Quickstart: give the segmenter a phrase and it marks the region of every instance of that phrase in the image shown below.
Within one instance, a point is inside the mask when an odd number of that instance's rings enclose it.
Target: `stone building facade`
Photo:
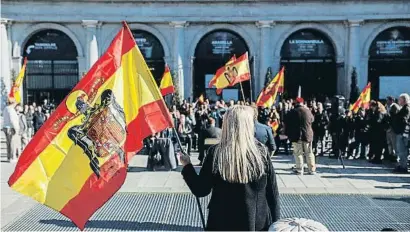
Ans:
[[[389,92],[402,91],[404,83],[410,83],[410,1],[386,0],[353,1],[345,0],[300,1],[264,0],[150,0],[95,0],[91,1],[63,0],[54,1],[6,0],[2,2],[1,23],[1,76],[8,92],[13,78],[22,65],[23,57],[27,56],[29,61],[26,80],[23,86],[23,98],[26,102],[39,101],[44,97],[61,100],[106,49],[121,26],[121,20],[127,21],[155,77],[160,78],[165,63],[169,63],[182,98],[194,98],[205,92],[211,96],[214,90],[207,88],[207,82],[214,72],[233,55],[238,56],[248,50],[253,81],[244,85],[248,97],[255,97],[263,87],[268,66],[275,73],[284,65],[286,70],[285,88],[291,98],[300,85],[305,98],[317,95],[326,96],[337,94],[348,96],[350,90],[351,72],[356,67],[359,88],[363,88],[369,80],[374,84],[374,98],[383,97]],[[225,98],[240,96],[235,88],[226,92]]]

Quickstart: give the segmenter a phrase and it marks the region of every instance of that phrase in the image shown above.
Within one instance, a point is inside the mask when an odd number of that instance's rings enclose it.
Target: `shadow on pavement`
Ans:
[[[345,178],[354,179],[369,180],[373,180],[381,182],[394,183],[406,183],[410,182],[410,175],[406,176],[399,176],[401,177],[393,176],[387,176],[389,177],[383,176],[373,176],[349,175],[341,175],[337,176],[320,176],[323,178],[336,179]]]
[[[128,221],[110,220],[92,220],[87,223],[85,227],[85,232],[88,229],[102,229],[125,230],[133,230],[137,231],[156,230],[179,231],[197,231],[203,229],[200,227],[187,226],[179,225],[175,225],[163,223],[145,222]],[[51,219],[49,220],[40,220],[40,224],[52,224],[64,228],[72,228],[76,227],[71,221],[63,220]]]

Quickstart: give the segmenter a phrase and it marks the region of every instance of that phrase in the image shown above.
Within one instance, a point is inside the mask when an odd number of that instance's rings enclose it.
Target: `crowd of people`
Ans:
[[[8,106],[5,107],[2,114],[3,116],[3,130],[6,136],[7,152],[7,158],[9,162],[16,162],[18,158],[22,151],[28,143],[33,136],[50,116],[54,109],[54,105],[49,103],[48,99],[44,99],[42,105],[37,105],[35,102],[30,105],[26,105],[16,104],[15,99],[9,97],[8,102]]]
[[[408,142],[410,119],[410,99],[408,94],[401,94],[397,100],[389,96],[384,104],[377,101],[371,101],[369,109],[360,108],[356,113],[347,109],[332,107],[332,103],[328,98],[323,102],[319,102],[314,99],[305,102],[302,98],[292,99],[284,99],[271,108],[261,108],[250,102],[232,100],[228,102],[222,100],[212,103],[207,99],[202,101],[190,102],[185,100],[179,105],[170,105],[170,112],[174,121],[175,129],[168,129],[147,139],[145,143],[163,164],[170,169],[176,169],[177,165],[175,154],[179,148],[176,133],[189,154],[194,150],[199,152],[199,159],[202,165],[207,147],[204,140],[211,138],[220,139],[224,115],[228,108],[234,105],[248,105],[253,107],[255,111],[255,137],[265,145],[273,155],[277,154],[281,147],[288,156],[292,150],[296,164],[293,171],[298,174],[304,174],[303,165],[305,155],[308,166],[308,173],[314,174],[316,170],[315,165],[315,156],[329,156],[329,158],[366,159],[378,165],[384,161],[393,162],[400,162],[395,171],[405,173],[408,169],[407,159],[409,146]],[[41,105],[34,104],[21,106],[10,99],[9,104],[3,111],[4,122],[2,126],[7,138],[8,159],[13,163],[31,138],[48,118],[54,107],[46,98]]]

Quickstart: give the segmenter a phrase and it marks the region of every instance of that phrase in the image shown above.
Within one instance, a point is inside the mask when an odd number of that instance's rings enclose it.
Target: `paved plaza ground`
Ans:
[[[410,231],[410,175],[391,173],[393,166],[385,165],[375,165],[363,160],[345,160],[346,168],[344,170],[338,161],[323,156],[318,159],[318,175],[297,176],[291,173],[293,162],[292,156],[280,155],[273,158],[273,163],[276,170],[282,206],[282,217],[290,217],[294,216],[310,218],[322,222],[332,230],[344,231],[349,230],[378,230],[388,227]],[[87,225],[86,230],[100,231],[137,230],[201,230],[200,221],[195,200],[190,193],[180,174],[180,168],[176,171],[160,171],[152,172],[146,171],[147,155],[138,155],[131,160],[127,178],[125,183],[117,194],[100,210],[93,217]],[[72,223],[60,215],[35,202],[29,198],[12,191],[7,185],[7,181],[14,168],[15,164],[7,163],[4,148],[4,139],[2,139],[1,164],[1,229],[8,231],[14,230],[25,231],[31,230],[42,231],[50,230],[57,231],[76,230]],[[203,198],[201,201],[204,212],[208,198]],[[193,163],[199,163],[194,152]]]

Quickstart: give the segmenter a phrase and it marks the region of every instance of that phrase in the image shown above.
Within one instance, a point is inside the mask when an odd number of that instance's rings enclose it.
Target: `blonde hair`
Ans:
[[[265,170],[267,158],[267,154],[262,146],[258,147],[257,142],[254,138],[254,110],[250,106],[236,105],[228,109],[224,117],[222,128],[222,133],[220,143],[215,147],[214,166],[213,172],[220,174],[223,180],[232,183],[238,183],[245,184],[257,180],[265,174]]]

